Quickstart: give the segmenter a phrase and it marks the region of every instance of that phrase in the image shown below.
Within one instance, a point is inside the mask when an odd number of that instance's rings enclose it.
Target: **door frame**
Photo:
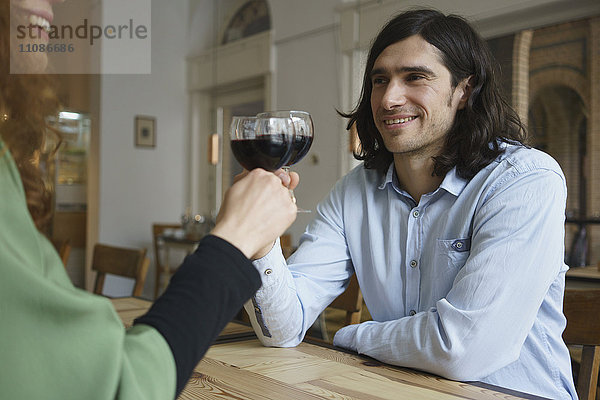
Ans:
[[[187,201],[194,213],[210,214],[218,211],[223,187],[223,165],[224,157],[229,157],[228,151],[223,151],[223,136],[227,129],[223,124],[231,118],[227,113],[231,106],[262,99],[265,109],[271,109],[274,99],[273,45],[271,32],[267,31],[262,33],[214,48],[194,57],[188,58],[187,63],[188,70],[187,85],[190,98],[187,179],[188,183],[186,197]],[[212,134],[219,135],[219,162],[215,165],[209,164],[208,146],[209,140]]]

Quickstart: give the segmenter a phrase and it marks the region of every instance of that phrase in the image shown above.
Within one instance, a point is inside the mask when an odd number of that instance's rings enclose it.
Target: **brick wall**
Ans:
[[[502,89],[528,128],[531,144],[549,153],[559,162],[566,176],[568,192],[567,211],[569,216],[600,217],[600,16],[537,29],[521,31],[513,35],[493,39],[488,42],[501,70]],[[587,225],[588,253],[586,263],[600,262],[600,225]],[[566,249],[570,249],[577,227],[571,223],[566,225]]]
[[[560,164],[566,176],[568,192],[567,209],[568,215],[575,217],[600,216],[600,164],[596,161],[600,155],[600,141],[598,127],[598,92],[599,88],[598,63],[598,18],[590,18],[534,30],[530,42],[528,62],[529,76],[528,90],[524,89],[522,83],[513,86],[513,98],[515,89],[522,96],[528,91],[529,129],[534,145],[543,149],[553,156]],[[600,258],[600,226],[588,226],[588,263],[596,263]],[[566,246],[569,251],[576,229],[575,225],[567,224]],[[516,59],[514,67],[523,69],[523,64]]]

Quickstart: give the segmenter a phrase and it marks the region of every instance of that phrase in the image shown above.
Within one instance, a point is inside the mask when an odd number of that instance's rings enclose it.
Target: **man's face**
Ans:
[[[463,107],[467,99],[466,92],[467,80],[460,83],[456,88],[452,89],[450,72],[442,63],[439,50],[419,36],[415,35],[387,47],[376,59],[371,74],[372,89],[371,98],[371,105],[374,121],[383,139],[386,149],[396,155],[422,155],[428,157],[440,154],[444,144],[446,135],[452,126],[457,110]]]

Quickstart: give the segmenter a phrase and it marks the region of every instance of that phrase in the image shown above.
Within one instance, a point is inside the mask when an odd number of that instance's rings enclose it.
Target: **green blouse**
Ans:
[[[72,284],[54,247],[36,228],[27,208],[24,191],[18,170],[6,146],[0,141],[0,361],[0,397],[8,399],[129,399],[163,399],[175,397],[176,373],[173,355],[164,337],[155,329],[147,325],[140,324],[126,330],[109,300],[76,288]]]

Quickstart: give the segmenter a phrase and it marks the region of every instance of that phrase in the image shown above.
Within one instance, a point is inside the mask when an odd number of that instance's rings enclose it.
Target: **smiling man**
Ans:
[[[433,157],[440,155],[443,151],[447,135],[451,128],[458,110],[463,109],[470,93],[469,77],[464,78],[458,85],[453,85],[450,71],[443,65],[440,52],[418,34],[388,46],[376,59],[370,77],[372,85],[370,102],[375,124],[382,138],[385,149],[394,155],[395,170],[399,179],[417,203],[423,194],[434,190],[442,182],[443,176],[432,176]]]
[[[366,65],[362,94],[356,109],[347,115],[349,128],[355,125],[361,141],[360,153],[354,155],[365,162],[339,181],[318,207],[315,219],[309,224],[294,255],[286,263],[278,245],[256,252],[254,265],[261,274],[263,286],[246,308],[262,344],[273,346],[296,346],[326,306],[342,292],[355,272],[373,321],[345,327],[336,333],[333,343],[391,364],[425,370],[454,380],[479,381],[555,399],[576,399],[568,351],[561,336],[566,323],[562,310],[565,271],[564,252],[565,179],[557,163],[548,155],[524,145],[525,131],[517,115],[500,96],[492,59],[483,41],[462,18],[428,10],[415,10],[398,15],[383,28],[372,45]]]

